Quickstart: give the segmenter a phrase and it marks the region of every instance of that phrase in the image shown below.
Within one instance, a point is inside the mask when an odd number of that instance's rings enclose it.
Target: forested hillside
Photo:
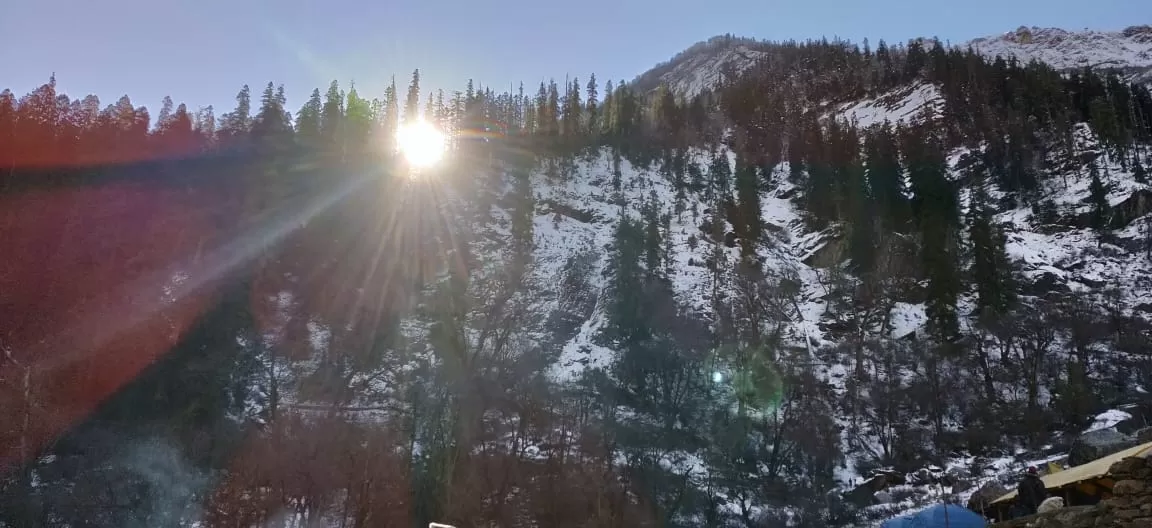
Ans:
[[[822,41],[766,43],[726,37],[700,45],[632,82],[549,82],[503,94],[470,82],[462,91],[421,91],[420,77],[370,96],[335,81],[291,112],[282,87],[270,82],[258,98],[244,85],[227,113],[165,101],[155,117],[125,96],[113,104],[57,93],[55,78],[28,95],[0,94],[0,465],[0,526],[426,526],[430,520],[464,526],[865,526],[895,511],[939,500],[961,501],[1029,461],[1066,450],[1101,412],[1129,404],[1147,405],[1152,369],[1152,93],[1114,71],[1064,70],[920,40],[898,45]],[[395,153],[396,127],[422,118],[447,133],[449,150],[441,164],[417,170]],[[851,489],[877,469],[925,477],[884,505]]]

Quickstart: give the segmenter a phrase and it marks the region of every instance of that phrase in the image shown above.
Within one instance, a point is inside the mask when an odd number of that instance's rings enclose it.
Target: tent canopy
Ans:
[[[881,524],[881,528],[987,528],[987,521],[978,514],[961,506],[951,504],[947,505],[935,505],[913,514],[889,520]]]
[[[1050,490],[1062,488],[1066,486],[1100,478],[1106,475],[1113,464],[1125,458],[1132,457],[1145,457],[1152,453],[1152,442],[1144,444],[1127,449],[1094,461],[1041,477],[1046,488]],[[1017,491],[1013,491],[995,500],[990,504],[995,504],[1016,499]]]

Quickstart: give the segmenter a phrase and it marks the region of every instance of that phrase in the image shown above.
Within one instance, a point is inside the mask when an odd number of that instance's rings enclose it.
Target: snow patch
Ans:
[[[1120,410],[1112,409],[1099,414],[1095,417],[1092,425],[1083,432],[1088,433],[1111,428],[1124,421],[1132,418],[1132,414]]]

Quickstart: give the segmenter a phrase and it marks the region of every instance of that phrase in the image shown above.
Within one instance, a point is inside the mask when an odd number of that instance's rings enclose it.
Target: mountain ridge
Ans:
[[[1084,29],[1080,31],[1032,26],[1022,26],[1002,34],[979,37],[949,47],[963,49],[971,48],[989,58],[1000,56],[1026,62],[1037,60],[1060,70],[1087,68],[1118,70],[1128,82],[1152,83],[1152,25],[1133,25],[1119,30]],[[716,88],[724,74],[738,75],[766,56],[766,50],[783,41],[739,37],[728,34],[713,37],[690,46],[669,59],[638,75],[632,82],[640,92],[649,92],[664,84],[677,96],[690,99],[706,90]],[[919,37],[907,41],[932,42],[936,39]]]

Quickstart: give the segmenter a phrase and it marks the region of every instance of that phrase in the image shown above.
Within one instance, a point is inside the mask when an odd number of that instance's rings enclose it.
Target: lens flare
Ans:
[[[415,167],[428,167],[439,161],[444,155],[446,147],[444,134],[425,121],[422,120],[403,125],[397,130],[397,145],[400,151],[411,165]]]

